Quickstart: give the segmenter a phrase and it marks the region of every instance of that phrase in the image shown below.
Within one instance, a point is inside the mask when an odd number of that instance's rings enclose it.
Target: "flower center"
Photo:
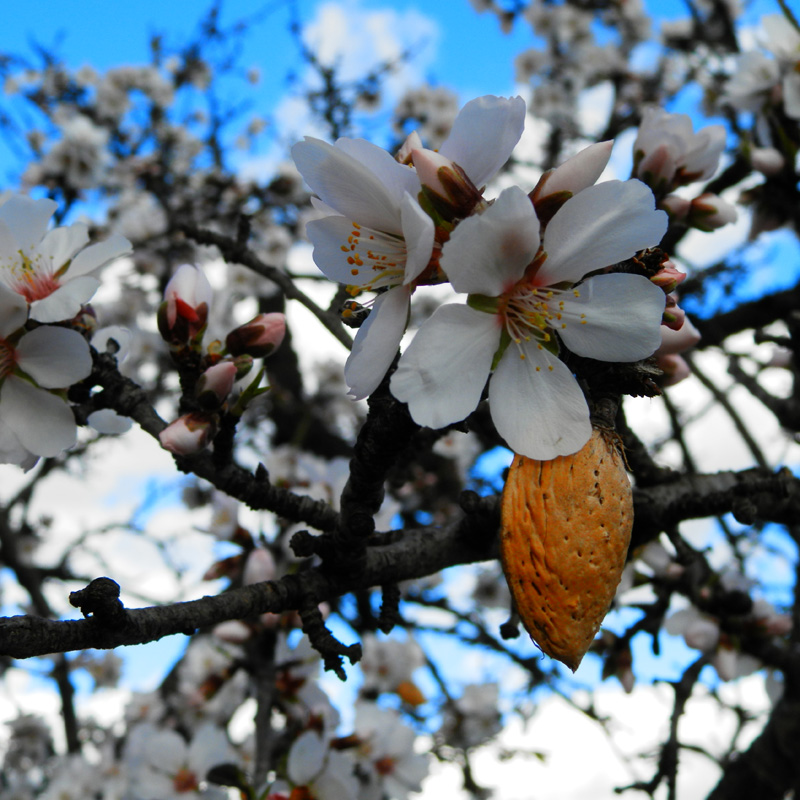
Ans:
[[[566,329],[568,322],[586,323],[586,315],[581,311],[570,309],[568,300],[580,298],[580,289],[574,288],[565,289],[532,286],[524,280],[500,298],[498,313],[511,341],[516,345],[521,359],[526,358],[521,346],[523,342],[537,341],[538,350],[546,349],[557,352],[557,344],[553,338],[553,332]]]
[[[372,291],[382,287],[399,285],[403,283],[405,272],[406,248],[405,243],[401,238],[370,230],[362,232],[361,226],[354,222],[346,244],[341,245],[341,250],[348,254],[346,261],[351,267],[350,273],[356,278],[367,271],[369,275],[366,282],[361,282],[353,288],[353,294],[366,290]]]
[[[194,772],[186,768],[181,768],[175,775],[173,779],[173,785],[176,793],[192,792],[198,789],[199,785]]]

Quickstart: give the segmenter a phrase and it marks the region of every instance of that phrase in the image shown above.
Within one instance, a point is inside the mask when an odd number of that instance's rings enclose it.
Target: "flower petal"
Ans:
[[[58,207],[56,202],[48,199],[35,200],[26,196],[14,195],[0,207],[0,218],[8,227],[14,237],[18,246],[26,255],[39,244],[46,232],[50,219]]]
[[[503,191],[497,199],[483,214],[469,217],[460,223],[444,246],[441,265],[456,291],[497,296],[510,289],[520,279],[539,247],[539,223],[530,200],[520,187],[512,186]]]
[[[362,399],[372,394],[383,379],[397,352],[407,323],[410,297],[410,291],[405,287],[400,286],[390,290],[377,298],[369,316],[356,335],[352,351],[346,362],[344,374],[345,380],[354,399]]]
[[[398,205],[405,193],[409,193],[415,198],[420,190],[420,182],[414,171],[407,166],[400,164],[385,150],[364,139],[339,138],[335,143],[335,147],[350,156],[358,162],[368,168],[381,182],[392,195]]]
[[[76,223],[67,227],[58,227],[48,232],[37,246],[37,251],[53,273],[67,262],[82,248],[89,242],[88,226],[82,223]]]
[[[510,346],[501,360],[490,382],[489,397],[491,416],[499,433],[516,453],[540,460],[547,460],[577,452],[589,439],[591,432],[588,406],[577,382],[565,364],[546,350],[539,350],[535,342],[524,342],[520,344],[524,354],[524,360],[514,345]]]
[[[665,303],[664,292],[643,276],[616,273],[592,277],[576,288],[577,298],[568,292],[564,294],[563,329],[555,329],[569,349],[579,355],[603,361],[624,362],[636,361],[652,355],[661,343],[661,321]]]
[[[43,326],[27,333],[22,337],[16,349],[19,367],[45,389],[67,387],[87,377],[92,371],[92,360],[87,342],[77,331],[51,326]]]
[[[524,129],[526,110],[525,102],[521,97],[507,98],[490,96],[473,99],[461,109],[454,122],[449,136],[438,151],[462,167],[475,185],[479,188],[489,181],[506,162],[520,138]]]
[[[67,403],[57,396],[34,386],[24,380],[12,375],[5,380],[0,388],[0,418],[14,433],[22,446],[34,455],[49,457],[57,455],[75,443],[76,437],[76,426],[72,412]]]
[[[407,251],[404,283],[408,284],[419,276],[427,266],[431,258],[434,243],[435,229],[433,221],[422,209],[410,194],[406,192],[401,203],[401,217],[403,233]]]
[[[650,189],[638,180],[610,181],[586,188],[568,200],[555,215],[544,232],[543,245],[548,257],[537,274],[538,283],[548,285],[564,281],[576,282],[590,271],[611,265],[629,258],[639,250],[658,245],[667,229],[667,214],[654,208],[655,200]]]
[[[21,327],[26,323],[28,316],[28,307],[27,302],[23,296],[11,290],[4,285],[0,284],[0,338],[5,338]]]
[[[318,139],[306,137],[305,141],[295,144],[292,148],[292,155],[299,170],[310,188],[327,204],[349,219],[365,226],[390,233],[401,234],[399,207],[399,197],[388,189],[375,173],[343,150]]]
[[[52,323],[71,319],[79,313],[82,305],[90,300],[100,286],[100,280],[91,276],[81,276],[67,282],[45,297],[30,304],[30,318],[42,323]]]
[[[391,390],[395,397],[408,404],[412,418],[420,425],[438,428],[465,418],[477,406],[500,339],[500,331],[496,317],[459,304],[448,304],[437,309],[429,320],[425,322],[404,354],[391,380]]]
[[[76,255],[69,267],[68,274],[70,279],[96,270],[108,264],[121,256],[128,255],[132,252],[132,246],[128,239],[118,234],[114,234],[105,240],[89,246]]]

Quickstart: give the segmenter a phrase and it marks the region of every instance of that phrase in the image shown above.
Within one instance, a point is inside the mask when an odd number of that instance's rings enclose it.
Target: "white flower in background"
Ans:
[[[783,14],[766,15],[762,20],[762,25],[766,34],[766,43],[768,48],[776,57],[782,69],[783,74],[781,83],[784,109],[787,115],[794,119],[800,119],[800,73],[797,69],[800,65],[800,33]]]
[[[694,134],[691,117],[684,114],[671,114],[658,107],[650,107],[645,109],[633,147],[634,157],[634,175],[646,183],[659,194],[665,194],[677,186],[708,179],[715,173],[726,142],[726,132],[722,125],[707,126]]]
[[[315,730],[307,730],[296,739],[290,749],[287,762],[287,774],[292,783],[297,787],[306,787],[315,800],[357,800],[359,796],[359,781],[355,775],[353,762],[340,752],[329,749],[328,745]]]
[[[653,353],[660,343],[660,325],[665,302],[664,293],[643,276],[613,273],[592,277],[575,286],[588,273],[629,258],[637,251],[658,244],[667,227],[667,214],[655,210],[652,192],[639,181],[612,181],[583,189],[558,210],[540,238],[540,225],[529,197],[518,187],[507,188],[483,214],[463,220],[443,249],[442,266],[456,291],[472,294],[467,305],[449,304],[440,307],[420,328],[391,379],[391,393],[407,404],[416,423],[437,429],[465,418],[477,407],[487,378],[493,370],[489,388],[490,411],[498,431],[516,452],[542,461],[577,452],[592,433],[586,401],[569,368],[557,357],[558,337],[576,354],[604,361],[636,361]]]
[[[42,160],[40,166],[44,179],[55,177],[63,179],[69,186],[79,190],[95,188],[102,184],[103,174],[111,162],[111,157],[107,149],[109,134],[107,130],[96,125],[84,115],[76,115],[62,124],[62,139],[53,145]]]
[[[55,456],[74,444],[76,439],[76,425],[71,409],[62,398],[48,390],[64,389],[88,376],[92,368],[92,361],[87,342],[78,332],[60,327],[42,326],[30,331],[23,330],[29,309],[24,298],[0,285],[0,453],[14,463],[29,466],[29,456]]]
[[[184,800],[187,796],[196,795],[215,800],[225,800],[228,796],[225,791],[217,787],[204,786],[205,776],[210,769],[221,764],[236,762],[237,758],[223,730],[210,723],[203,724],[196,730],[190,744],[175,731],[159,728],[148,723],[142,723],[131,731],[127,745],[125,759],[130,769],[133,796],[142,800]]]
[[[46,231],[50,220],[58,205],[49,199],[34,200],[23,196],[13,196],[0,207],[0,282],[25,298],[30,307],[30,319],[45,323],[69,320],[78,314],[82,305],[90,300],[101,283],[91,274],[115,259],[131,252],[131,245],[124,237],[117,235],[89,246],[88,228],[83,222]]]
[[[122,363],[130,351],[130,346],[132,335],[130,330],[120,326],[108,326],[97,330],[92,336],[91,344],[100,353],[111,351],[114,355],[118,364]],[[127,432],[132,426],[132,419],[122,416],[112,409],[106,408],[92,412],[87,418],[87,424],[103,435],[117,435]]]
[[[358,753],[360,762],[368,767],[368,784],[363,788],[361,796],[364,800],[378,800],[387,795],[395,800],[405,800],[411,792],[422,791],[422,781],[429,772],[429,757],[414,752],[415,732],[404,724],[399,714],[395,710],[381,708],[373,703],[360,702],[356,704],[355,733],[359,741]]]
[[[413,683],[413,673],[426,662],[420,646],[412,639],[402,641],[395,639],[382,638],[368,633],[362,638],[363,650],[363,657],[360,663],[363,672],[364,682],[361,691],[365,693],[394,692],[406,702],[415,706],[423,703],[425,699],[418,687]]]
[[[497,683],[465,685],[462,696],[455,701],[454,708],[449,707],[446,711],[441,731],[448,743],[458,744],[463,747],[473,747],[488,741],[502,729],[501,716],[498,708],[499,696],[499,688]]]
[[[780,81],[780,70],[778,64],[772,59],[759,51],[750,51],[739,56],[736,60],[736,70],[726,84],[724,97],[734,108],[745,111],[757,112],[761,111],[766,102],[771,98],[774,89]]]
[[[450,132],[458,111],[458,100],[456,95],[447,87],[424,85],[407,90],[395,107],[394,113],[395,121],[394,127],[397,134],[403,136],[405,127],[410,120],[416,123],[415,129],[421,138],[432,148],[439,148]]]
[[[375,300],[369,318],[360,328],[345,368],[345,379],[353,397],[359,400],[371,394],[382,380],[395,355],[407,323],[411,294],[417,281],[422,280],[434,254],[435,224],[416,201],[422,187],[415,170],[399,163],[386,152],[364,140],[339,139],[334,146],[309,137],[292,148],[292,154],[300,172],[321,201],[314,204],[328,215],[307,225],[307,234],[314,247],[314,261],[329,279],[362,290],[388,289]],[[523,131],[526,104],[519,98],[482,97],[472,101],[462,109],[439,153],[462,168],[476,186],[483,186],[507,160]]]

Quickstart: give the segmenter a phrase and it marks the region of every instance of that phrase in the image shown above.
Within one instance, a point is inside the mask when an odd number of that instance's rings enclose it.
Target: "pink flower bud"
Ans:
[[[426,149],[417,149],[412,152],[411,156],[426,197],[430,200],[439,214],[448,221],[469,216],[483,199],[479,189],[475,186],[462,168],[451,160],[434,151]]]
[[[704,193],[693,200],[688,217],[688,224],[698,229],[707,232],[715,230],[735,221],[737,217],[737,212],[734,206],[716,195],[711,193]]]
[[[237,365],[232,361],[223,361],[208,368],[199,378],[195,387],[195,396],[201,406],[209,410],[213,410],[220,407],[225,401],[233,386],[237,377]]]
[[[190,413],[180,417],[165,428],[159,435],[160,442],[163,448],[177,455],[183,456],[196,454],[208,446],[216,433],[216,421],[213,415],[202,413]]]
[[[208,311],[212,295],[212,289],[205,276],[198,268],[184,263],[175,273],[165,288],[164,300],[158,310],[157,317],[159,331],[163,339],[173,345],[187,344],[205,329],[207,321]]]
[[[248,556],[243,573],[243,584],[248,585],[265,581],[273,580],[276,575],[276,566],[274,558],[270,551],[262,547],[259,547],[252,550]]]
[[[785,165],[785,158],[778,149],[767,147],[769,148],[751,148],[750,157],[752,167],[768,177],[776,175],[781,172]]]
[[[659,382],[662,386],[671,386],[676,384],[689,377],[691,373],[691,371],[687,363],[681,356],[674,354],[668,354],[657,357],[657,365],[664,373]]]
[[[586,188],[595,184],[608,163],[614,142],[610,140],[592,145],[584,149],[556,168],[545,172],[530,195],[536,209],[540,222],[546,224],[569,198]]]
[[[661,193],[668,191],[671,186],[677,170],[677,162],[676,155],[672,148],[664,144],[660,144],[648,153],[643,153],[641,159],[638,163],[635,173],[637,177],[652,188],[654,192]]]
[[[412,161],[412,154],[414,150],[423,150],[423,145],[421,139],[417,131],[413,131],[408,136],[395,155],[395,160],[402,164],[411,165]]]
[[[229,352],[235,356],[247,355],[257,358],[262,358],[271,354],[282,342],[286,332],[285,317],[282,313],[276,312],[272,313],[262,313],[249,322],[231,331],[226,338],[226,346]]]
[[[689,318],[685,318],[683,324],[679,330],[674,330],[665,326],[661,326],[661,344],[654,355],[658,356],[676,354],[684,352],[692,347],[700,341],[701,335]]]
[[[658,286],[667,294],[673,292],[683,281],[687,277],[685,273],[679,270],[671,260],[666,260],[658,271],[654,276],[650,278],[651,282]]]
[[[684,221],[687,217],[691,209],[691,201],[676,195],[671,194],[663,198],[657,206],[667,212],[671,220],[676,221]]]
[[[666,298],[666,304],[662,319],[662,324],[675,331],[679,331],[683,325],[685,320],[685,312],[677,304],[677,300],[673,294],[668,294]]]

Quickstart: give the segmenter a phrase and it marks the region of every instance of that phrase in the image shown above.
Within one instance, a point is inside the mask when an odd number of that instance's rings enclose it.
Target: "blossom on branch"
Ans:
[[[24,297],[30,307],[30,319],[44,323],[70,320],[78,314],[82,305],[90,300],[101,283],[91,274],[118,258],[131,253],[131,244],[125,237],[116,235],[87,247],[89,241],[88,228],[83,222],[47,230],[49,222],[57,207],[54,201],[46,199],[34,200],[24,196],[13,196],[0,207],[0,280],[9,288]]]
[[[443,248],[442,266],[456,291],[470,293],[467,305],[444,304],[421,327],[392,377],[391,392],[406,403],[415,422],[436,429],[465,418],[478,404],[490,371],[489,400],[492,418],[498,430],[515,452],[543,461],[575,452],[585,444],[591,433],[588,405],[569,368],[558,357],[560,339],[574,353],[603,361],[635,361],[651,355],[660,344],[660,326],[665,300],[662,290],[642,276],[615,273],[583,278],[589,273],[629,258],[641,249],[657,245],[666,230],[666,213],[655,210],[652,192],[639,181],[612,181],[584,189],[564,203],[540,236],[540,224],[530,199],[519,187],[507,188],[484,214],[463,221]]]

